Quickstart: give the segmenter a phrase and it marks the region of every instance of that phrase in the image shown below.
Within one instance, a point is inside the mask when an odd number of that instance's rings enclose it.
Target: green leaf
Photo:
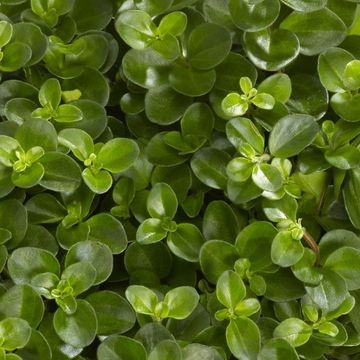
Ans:
[[[59,106],[57,110],[56,115],[54,115],[54,120],[60,123],[70,123],[77,122],[83,119],[83,114],[81,110],[77,107],[75,105],[69,104],[64,104]]]
[[[151,217],[160,219],[166,217],[173,219],[176,214],[178,205],[176,195],[172,188],[166,183],[157,183],[152,188],[147,199],[147,209]]]
[[[43,166],[45,170],[45,173],[40,182],[40,185],[47,189],[57,192],[71,193],[79,187],[81,182],[81,175],[80,168],[76,162],[73,159],[66,155],[58,152],[47,152],[40,160],[40,162]]]
[[[0,337],[4,340],[1,347],[5,350],[10,351],[16,350],[15,349],[24,347],[30,339],[31,333],[31,328],[27,322],[22,319],[10,317],[0,321]]]
[[[336,113],[338,115],[342,118],[347,121],[355,122],[359,121],[357,114],[360,108],[360,96],[357,94],[353,95],[349,93],[338,93],[333,95],[330,101],[333,109]]]
[[[227,180],[226,171],[226,165],[230,160],[230,156],[223,151],[208,147],[209,148],[203,148],[195,153],[195,154],[191,160],[191,167],[194,173],[198,179],[206,185],[212,188],[219,189],[225,189]]]
[[[339,48],[331,48],[319,54],[318,63],[318,71],[321,82],[326,89],[333,92],[340,92],[345,91],[346,87],[343,76],[347,64],[354,60],[354,56],[347,51]]]
[[[233,243],[240,229],[243,227],[247,220],[245,214],[239,213],[232,208],[229,204],[224,201],[220,200],[216,200],[209,203],[206,209],[203,217],[202,232],[206,240],[219,239],[224,240],[230,243]]]
[[[281,0],[283,3],[295,10],[301,12],[310,12],[318,10],[326,6],[326,0]]]
[[[326,159],[329,163],[337,168],[344,170],[349,170],[349,169],[358,167],[360,160],[360,151],[355,147],[351,145],[345,145],[334,150],[327,150],[324,154]]]
[[[97,359],[100,360],[146,360],[147,357],[145,348],[140,342],[125,336],[118,336],[114,335],[105,339],[99,346],[97,352]]]
[[[182,351],[179,345],[173,340],[164,340],[160,342],[153,348],[153,349],[149,355],[148,359],[151,360],[179,360],[183,359],[182,355]]]
[[[251,61],[259,68],[268,71],[276,71],[281,69],[291,63],[299,55],[300,49],[299,41],[296,35],[289,31],[282,29],[273,29],[268,28],[257,32],[244,32],[244,46],[246,53]]]
[[[215,68],[216,72],[216,79],[215,88],[218,89],[228,91],[238,91],[239,87],[239,79],[246,76],[249,77],[252,83],[256,84],[257,73],[256,69],[246,58],[239,54],[231,51],[224,61]]]
[[[189,62],[195,69],[206,70],[213,68],[221,63],[229,53],[231,49],[231,36],[227,29],[219,25],[211,23],[204,23],[194,28],[189,37],[187,46]]]
[[[235,357],[239,359],[243,359],[256,360],[258,354],[260,350],[260,333],[259,329],[255,323],[250,319],[243,317],[241,317],[236,319],[232,319],[226,329],[226,340],[229,348],[231,352]]]
[[[136,232],[136,241],[142,244],[146,245],[156,243],[160,241],[166,237],[168,232],[167,230],[163,229],[161,220],[156,218],[149,218],[142,222],[138,228]]]
[[[183,223],[178,225],[176,231],[168,234],[167,240],[167,244],[172,253],[181,258],[187,261],[192,262],[198,262],[199,258],[200,250],[204,242],[204,239],[199,229],[195,225],[188,223]]]
[[[322,275],[320,269],[315,266],[316,260],[316,255],[311,249],[305,248],[302,258],[298,262],[292,266],[292,270],[295,276],[301,281],[305,283],[314,285],[318,285],[322,279]]]
[[[186,66],[182,64],[174,64],[169,75],[169,83],[173,89],[182,94],[188,96],[192,96],[192,97],[205,95],[212,89],[216,80],[216,73],[214,69],[206,70],[198,70],[194,68]]]
[[[187,18],[186,14],[180,11],[175,11],[177,12],[172,12],[162,18],[158,27],[158,31],[161,35],[170,34],[174,36],[179,36],[184,32],[187,25]]]
[[[302,282],[296,279],[290,269],[280,268],[277,272],[273,273],[263,273],[262,275],[266,283],[266,288],[265,297],[270,300],[278,302],[287,301],[298,299],[305,294],[305,290]]]
[[[350,220],[354,227],[358,229],[360,228],[360,209],[354,201],[360,193],[360,173],[359,169],[352,169],[349,173],[346,181],[343,188],[343,193],[345,205],[346,210]]]
[[[0,48],[1,48],[8,44],[10,41],[12,37],[13,33],[13,27],[11,23],[7,21],[3,20],[1,21],[0,22]]]
[[[303,246],[299,240],[295,240],[292,236],[290,231],[280,231],[275,237],[272,244],[271,249],[271,255],[272,261],[276,264],[280,266],[285,267],[291,266],[295,264],[302,258],[304,251]]]
[[[180,47],[179,42],[176,37],[169,33],[170,34],[167,34],[163,35],[161,39],[156,39],[152,42],[150,46],[163,57],[169,60],[174,60],[179,57],[180,53]]]
[[[205,242],[201,249],[200,256],[200,262],[201,268],[203,272],[206,277],[210,282],[215,284],[224,271],[233,269],[234,263],[239,257],[238,253],[233,245],[227,242],[219,240],[212,240]]]
[[[270,191],[274,192],[278,190],[282,185],[283,181],[282,176],[278,169],[269,164],[263,163],[258,165],[255,165],[252,171],[252,179],[257,186],[262,189],[266,191]]]
[[[343,77],[344,75],[344,82],[348,89],[355,90],[359,88],[360,88],[360,79],[359,75],[360,65],[360,61],[358,60],[353,60],[348,63],[347,64],[344,70]]]
[[[76,312],[70,315],[66,314],[61,308],[58,308],[54,315],[53,324],[57,334],[65,343],[77,348],[81,348],[89,345],[94,341],[97,330],[97,320],[95,311],[89,303],[84,300],[76,300],[77,304],[77,308]]]
[[[81,129],[85,131],[94,138],[97,138],[105,129],[107,125],[107,115],[105,109],[101,105],[94,101],[84,99],[84,100],[79,99],[70,103],[80,109],[83,115],[82,120],[70,123],[57,123],[56,126],[58,130],[66,128],[77,128]]]
[[[100,3],[95,0],[76,0],[71,10],[70,14],[72,18],[76,22],[77,31],[83,33],[92,30],[103,30],[113,17],[113,3],[108,0],[103,1]]]
[[[272,263],[270,255],[271,243],[277,232],[276,228],[268,222],[262,221],[255,221],[244,228],[237,236],[235,246],[239,254],[239,257],[249,259],[251,263],[251,269],[253,272],[268,268]]]
[[[270,340],[266,342],[264,346],[262,347],[257,360],[279,360],[285,358],[289,360],[298,360],[299,357],[295,350],[286,340],[280,338],[276,338]]]
[[[138,50],[142,50],[149,46],[153,40],[155,36],[156,31],[156,27],[151,18],[150,15],[143,11],[139,10],[127,10],[129,11],[122,12],[116,21],[115,27],[117,31],[123,40],[131,47]]]
[[[35,147],[40,147],[47,151],[56,151],[58,144],[57,133],[55,128],[50,122],[39,119],[27,119],[17,130],[15,136],[18,141],[21,145],[24,150],[27,151]]]
[[[107,192],[111,187],[113,182],[113,178],[109,172],[105,170],[101,170],[97,172],[96,173],[89,168],[85,168],[82,173],[82,177],[85,183],[89,188],[92,191],[97,194],[102,194]]]
[[[172,263],[172,256],[167,246],[163,243],[159,243],[148,245],[141,245],[135,241],[126,249],[124,260],[124,264],[127,271],[130,275],[136,275],[136,273],[153,273],[157,278],[162,279],[170,274]]]
[[[209,105],[201,102],[197,102],[188,107],[181,121],[181,130],[182,134],[187,135],[197,135],[195,136],[210,138],[213,128],[215,120],[213,112]]]
[[[134,2],[137,8],[144,11],[153,16],[153,15],[157,15],[162,13],[169,9],[173,2],[173,0],[165,0],[160,3],[156,1],[152,0],[135,0]]]
[[[357,267],[359,263],[360,254],[360,250],[345,246],[339,249],[338,249],[329,255],[324,263],[324,267],[333,271],[339,275],[345,280],[348,290],[355,290],[360,288],[360,283],[357,274]]]
[[[127,299],[136,312],[142,314],[149,315],[153,315],[157,304],[159,300],[156,294],[151,290],[143,286],[135,285],[130,285],[126,290],[125,295]]]
[[[99,242],[93,240],[89,241],[82,241],[75,244],[70,248],[66,255],[65,262],[65,266],[67,267],[78,262],[89,262],[96,271],[96,276],[94,280],[94,285],[97,285],[105,281],[110,276],[113,269],[113,257],[110,248],[106,245],[100,242]]]
[[[61,89],[60,84],[58,80],[54,78],[49,78],[51,79],[46,80],[41,87],[39,93],[39,100],[40,104],[44,107],[48,105],[50,106],[50,108],[55,110],[59,107],[61,100]]]
[[[101,242],[109,247],[113,254],[118,254],[122,253],[126,249],[128,242],[127,235],[123,226],[121,222],[117,219],[111,215],[107,213],[98,213],[87,220],[86,224],[89,226],[90,230],[89,236],[89,240]]]
[[[32,53],[31,48],[27,45],[21,42],[12,42],[3,49],[3,56],[0,62],[0,71],[5,72],[12,72],[18,70],[26,64],[31,59]]]
[[[360,238],[356,234],[352,232],[347,230],[338,229],[336,230],[332,230],[326,233],[321,239],[319,243],[319,247],[321,254],[321,263],[323,264],[330,255],[334,252],[342,247],[350,247],[355,249],[360,250]]]
[[[296,219],[296,215],[298,206],[297,201],[293,198],[289,196],[285,196],[279,200],[273,200],[263,199],[262,204],[263,210],[265,214],[271,221],[275,222],[279,222],[283,220],[289,219],[295,221]]]
[[[0,202],[0,228],[7,230],[11,233],[12,237],[10,240],[8,240],[6,245],[8,249],[12,249],[18,246],[24,238],[28,227],[28,221],[26,209],[18,200],[14,199],[8,199]]]
[[[42,334],[38,330],[33,330],[30,338],[28,342],[24,348],[18,349],[16,353],[20,357],[12,360],[18,360],[26,358],[26,356],[31,356],[40,360],[51,360],[52,356],[52,352],[50,346],[48,342]]]
[[[294,318],[290,318],[283,321],[275,328],[274,333],[274,338],[281,338],[287,341],[290,345],[294,347],[298,347],[306,343],[310,338],[312,334],[312,327],[300,319]]]
[[[4,293],[0,299],[0,313],[2,318],[19,318],[25,320],[31,327],[36,328],[38,327],[43,317],[44,313],[44,305],[40,295],[33,289],[33,287],[27,284],[21,285],[14,285]]]
[[[339,45],[346,38],[346,27],[342,20],[337,15],[327,8],[324,8],[319,10],[307,13],[301,12],[293,12],[280,24],[281,28],[291,31],[299,38],[301,53],[308,56],[319,54],[331,47]]]
[[[199,358],[200,357],[211,360],[219,360],[223,358],[215,348],[195,343],[186,346],[183,350],[183,360],[195,360]]]
[[[47,50],[48,46],[48,40],[46,36],[37,25],[29,22],[22,22],[14,24],[13,29],[13,37],[12,41],[18,41],[27,45],[30,47],[32,52],[30,60],[25,65],[30,66],[35,64],[42,60]]]
[[[243,300],[246,295],[246,289],[242,279],[240,275],[233,271],[229,270],[224,272],[220,277],[217,282],[216,289],[216,295],[218,300],[227,308],[233,309]]]
[[[255,106],[262,109],[269,110],[273,109],[273,108],[275,104],[275,100],[272,96],[272,95],[264,93],[258,93],[251,101]]]
[[[295,114],[293,115],[289,115],[279,120],[275,125],[270,135],[269,142],[269,146],[271,154],[277,157],[284,158],[290,157],[298,154],[306,147],[312,143],[319,130],[319,128],[313,117],[306,115],[301,115]]]
[[[96,313],[98,321],[97,335],[111,335],[117,333],[121,334],[126,332],[132,328],[135,325],[136,319],[135,313],[127,301],[122,297],[116,293],[108,290],[93,292],[86,299],[94,309]]]
[[[153,88],[168,84],[168,80],[170,61],[162,57],[160,54],[149,48],[145,50],[129,50],[124,56],[122,62],[122,67],[125,77],[136,84],[147,89]]]
[[[324,312],[332,311],[339,307],[343,302],[349,295],[346,285],[345,280],[339,275],[332,271],[328,270],[323,272],[323,278],[319,285],[313,287],[311,286],[307,286],[305,287],[308,294],[315,304],[321,308]]]
[[[200,298],[197,292],[193,287],[187,286],[181,286],[173,289],[166,293],[164,298],[163,303],[168,309],[167,317],[170,317],[179,320],[187,318],[194,310],[198,304]]]
[[[137,144],[134,140],[123,138],[117,138],[109,141],[103,146],[101,148],[97,156],[102,165],[103,168],[113,173],[118,173],[124,171],[130,167],[136,160],[139,155],[140,150]]]
[[[261,93],[267,93],[273,96],[275,100],[279,102],[286,103],[289,99],[291,95],[292,88],[291,81],[288,75],[280,73],[279,74],[275,74],[266,78],[265,80],[261,82],[257,89]]]
[[[53,273],[59,276],[60,268],[60,264],[54,255],[48,251],[42,249],[27,247],[22,247],[13,251],[8,260],[8,268],[10,276],[16,284],[24,284],[29,283],[33,277],[39,274],[47,272]]]
[[[58,135],[58,139],[60,144],[69,148],[79,160],[84,161],[89,158],[90,154],[94,152],[94,144],[92,139],[90,135],[84,131],[80,129],[65,129],[60,131]]]
[[[160,86],[162,87],[151,88],[147,93],[145,97],[145,112],[150,121],[157,124],[162,125],[168,125],[177,122],[183,115],[187,108],[191,105],[192,101],[190,97],[185,96],[176,92],[168,86]]]
[[[44,167],[39,163],[35,163],[23,171],[19,173],[17,172],[13,172],[11,178],[12,181],[14,185],[20,188],[26,188],[24,189],[30,188],[36,185],[40,182],[44,175],[45,171],[44,172]]]
[[[66,267],[61,276],[61,279],[68,281],[73,290],[73,295],[76,296],[84,292],[94,285],[97,273],[95,268],[88,262],[81,261],[73,264]]]
[[[236,26],[242,30],[249,32],[253,32],[261,30],[266,28],[273,24],[277,18],[280,12],[280,2],[277,0],[266,0],[258,2],[253,4],[246,0],[230,0],[229,4],[229,8],[232,19]]]
[[[236,93],[229,93],[223,100],[221,104],[222,109],[227,116],[232,117],[240,116],[244,115],[247,111],[249,106],[248,102],[242,98],[240,94]]]

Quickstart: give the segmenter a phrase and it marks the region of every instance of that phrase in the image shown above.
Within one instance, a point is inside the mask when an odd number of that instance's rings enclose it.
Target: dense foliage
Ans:
[[[356,0],[0,0],[0,360],[147,360],[231,360],[360,359],[360,12]]]

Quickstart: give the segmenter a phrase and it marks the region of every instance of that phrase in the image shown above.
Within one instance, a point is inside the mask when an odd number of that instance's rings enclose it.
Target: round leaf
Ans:
[[[313,117],[306,115],[299,115],[295,114],[293,115],[289,115],[279,120],[275,125],[270,135],[269,144],[270,151],[275,157],[286,158],[296,155],[306,147],[311,144],[319,130],[319,128]]]

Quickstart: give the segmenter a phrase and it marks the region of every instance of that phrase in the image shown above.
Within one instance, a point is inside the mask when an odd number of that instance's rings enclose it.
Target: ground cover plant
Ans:
[[[0,0],[0,360],[232,360],[360,359],[360,6],[356,0]]]

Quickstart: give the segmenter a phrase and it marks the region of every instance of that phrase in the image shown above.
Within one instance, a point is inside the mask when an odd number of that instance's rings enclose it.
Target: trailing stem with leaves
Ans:
[[[323,360],[327,359],[358,360],[360,352],[360,34],[360,1],[354,0],[0,0],[0,360]]]

